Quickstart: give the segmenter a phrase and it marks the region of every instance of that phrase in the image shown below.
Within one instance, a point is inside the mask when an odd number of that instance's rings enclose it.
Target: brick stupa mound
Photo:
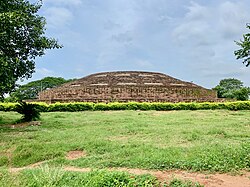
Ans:
[[[189,82],[182,81],[164,74],[151,72],[129,71],[118,71],[116,72],[112,72],[96,73],[74,81],[65,84],[59,87],[47,90],[39,93],[39,100],[51,103],[56,102],[127,102],[131,101],[144,102],[188,102],[195,101],[199,102],[208,101],[213,101],[217,100],[216,91],[210,90]]]

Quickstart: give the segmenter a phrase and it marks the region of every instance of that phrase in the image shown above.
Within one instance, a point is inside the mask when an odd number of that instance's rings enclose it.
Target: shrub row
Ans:
[[[32,103],[37,106],[37,107],[40,112],[52,112],[59,111],[63,112],[65,111],[69,112],[84,111],[95,111],[118,110],[155,110],[159,111],[178,110],[215,110],[219,109],[234,110],[250,110],[250,101],[238,101],[236,102],[227,102],[215,103],[217,102],[191,103],[141,103],[137,102],[121,103],[113,102],[115,103],[90,103],[86,102],[64,103],[57,103],[53,104],[39,103]],[[16,111],[17,103],[0,103],[0,111]]]

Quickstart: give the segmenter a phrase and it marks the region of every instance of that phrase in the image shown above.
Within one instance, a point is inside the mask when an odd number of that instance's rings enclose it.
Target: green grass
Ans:
[[[92,111],[70,113],[66,112],[42,113],[41,118],[42,122],[42,126],[37,126],[13,129],[6,127],[6,124],[12,124],[22,116],[13,112],[0,112],[0,166],[7,167],[20,167],[41,161],[48,160],[48,164],[52,166],[70,165],[80,167],[104,168],[111,167],[120,167],[154,169],[179,169],[199,171],[215,171],[224,172],[237,171],[250,168],[250,111],[236,111],[217,110],[213,111],[171,111],[167,112],[147,111]],[[70,161],[65,158],[66,153],[72,150],[83,150],[87,152],[87,156],[76,160]]]
[[[167,187],[203,187],[199,183],[195,183],[190,181],[185,181],[177,179],[173,179],[169,182],[163,181],[158,181],[155,176],[147,175],[132,175],[128,173],[124,172],[119,172],[103,170],[95,170],[88,172],[84,173],[76,172],[66,172],[61,168],[51,168],[46,165],[37,169],[33,169],[25,170],[20,173],[12,174],[6,170],[0,170],[0,186],[9,187],[64,187],[68,186],[73,187],[132,187],[158,187],[162,186]]]
[[[88,173],[72,172],[66,172],[60,168],[51,168],[47,166],[43,166],[42,168],[22,171],[21,173],[13,175],[5,171],[0,172],[0,185],[5,187],[9,185],[11,187],[15,186],[22,187],[56,187],[64,186],[77,187],[86,186],[86,187],[119,186],[125,186],[130,187],[134,186],[141,187],[148,185],[149,186],[160,186],[160,182],[154,177],[149,175],[141,175],[133,176],[127,173],[123,172],[112,172],[103,170],[87,172]]]

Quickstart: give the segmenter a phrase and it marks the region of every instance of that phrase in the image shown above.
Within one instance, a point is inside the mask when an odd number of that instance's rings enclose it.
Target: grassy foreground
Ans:
[[[3,125],[13,123],[21,117],[16,113],[0,113],[0,134],[0,166],[6,166],[19,167],[45,160],[50,160],[50,163],[57,165],[70,165],[82,167],[92,167],[96,168],[115,167],[145,168],[150,169],[184,169],[217,171],[221,171],[225,172],[234,170],[249,169],[250,165],[250,111],[175,111],[165,112],[147,111],[143,112],[139,111],[133,111],[89,112],[63,113],[46,113],[42,114],[42,125],[40,126],[12,129]],[[66,153],[72,150],[82,150],[86,152],[88,156],[72,161],[65,160]]]
[[[250,166],[250,111],[237,111],[215,110],[213,111],[170,111],[166,112],[152,111],[95,111],[77,112],[73,113],[65,112],[43,113],[41,117],[42,125],[11,129],[7,124],[13,124],[16,120],[20,119],[20,115],[13,112],[0,112],[0,171],[0,180],[6,176],[3,171],[6,167],[20,167],[46,160],[48,165],[54,167],[69,166],[99,168],[118,167],[153,169],[180,169],[198,171],[212,171],[226,172],[244,170],[249,170]],[[67,160],[65,157],[68,152],[73,150],[81,150],[86,152],[86,156],[75,160]],[[24,171],[22,175],[26,176],[30,175],[29,171]],[[66,174],[70,177],[75,176],[72,174]],[[144,178],[137,180],[145,182]],[[4,181],[10,179],[5,177]]]

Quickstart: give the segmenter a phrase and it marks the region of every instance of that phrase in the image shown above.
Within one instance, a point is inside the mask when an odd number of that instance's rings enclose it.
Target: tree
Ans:
[[[219,98],[227,98],[241,100],[248,100],[249,95],[250,93],[250,89],[246,87],[243,86],[243,82],[237,79],[231,78],[227,78],[229,79],[224,79],[220,81],[219,85],[218,85],[214,88],[213,89],[217,91],[217,94]]]
[[[240,80],[232,78],[227,78],[229,79],[224,79],[219,82],[219,85],[218,85],[214,88],[217,92],[219,98],[224,98],[222,97],[229,98],[231,97],[231,93],[233,90],[237,90],[243,87],[243,82],[240,81]]]
[[[234,98],[238,100],[244,101],[249,99],[250,89],[246,87],[244,87],[240,89],[234,91]]]
[[[238,43],[236,40],[236,44],[241,47],[241,49],[234,51],[234,53],[236,57],[237,61],[239,59],[243,59],[243,64],[247,64],[245,65],[248,66],[250,65],[250,33],[248,33],[243,35],[243,40],[240,40]],[[247,24],[246,26],[249,30],[250,28],[250,24]]]
[[[1,0],[0,3],[0,81],[1,79],[0,88],[0,99],[3,99],[4,94],[11,92],[16,86],[17,80],[21,79],[27,79],[31,77],[34,71],[35,67],[35,59],[36,57],[44,55],[46,49],[59,48],[63,47],[53,38],[47,38],[45,35],[45,28],[46,22],[44,17],[38,15],[38,11],[41,7],[41,3],[32,4],[27,0]]]
[[[39,92],[47,89],[56,87],[67,82],[72,81],[72,79],[68,80],[63,79],[65,78],[57,77],[46,77],[40,80],[30,82],[24,85],[18,87],[15,91],[11,93],[9,97],[5,99],[6,101],[11,102],[21,101],[22,100],[35,99],[39,96],[38,95]]]

